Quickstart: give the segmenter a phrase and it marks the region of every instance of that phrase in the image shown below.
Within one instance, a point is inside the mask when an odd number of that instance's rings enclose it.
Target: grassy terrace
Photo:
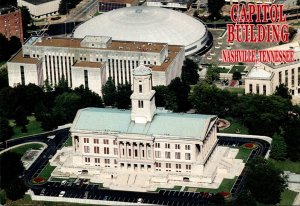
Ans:
[[[50,163],[48,163],[39,174],[38,177],[41,177],[47,180],[50,178],[51,174],[55,168],[55,167],[50,165]]]
[[[287,189],[282,193],[281,194],[281,200],[279,204],[280,205],[292,205],[295,198],[297,196],[297,192],[295,192]]]
[[[242,65],[235,65],[235,67],[234,65],[230,71],[230,73],[239,72],[243,72],[246,67]]]
[[[277,161],[273,159],[270,159],[271,162],[278,168],[284,171],[290,171],[294,173],[298,173],[299,175],[300,171],[300,164],[299,160],[298,162],[293,162],[289,160],[281,161]]]
[[[161,190],[173,190],[180,191],[182,187],[183,186],[175,186],[172,188],[158,188],[154,191],[157,192],[159,192]]]
[[[41,124],[40,122],[36,120],[34,116],[31,116],[27,117],[29,121],[28,125],[26,126],[28,131],[26,133],[22,133],[21,131],[21,127],[15,125],[14,120],[10,120],[10,125],[14,127],[13,128],[14,134],[12,138],[19,138],[19,137],[31,135],[43,132],[43,129],[41,128]]]
[[[26,151],[32,149],[40,149],[44,146],[43,145],[36,143],[32,143],[34,144],[29,144],[18,147],[11,150],[10,151],[21,155],[25,154]]]
[[[241,87],[240,88],[232,87],[228,87],[224,89],[232,93],[237,93],[244,94],[245,93],[245,89]]]
[[[231,126],[223,130],[220,130],[221,133],[234,133],[245,134],[249,134],[248,130],[244,125],[243,126],[239,120],[231,118],[224,118],[226,119],[230,122]]]
[[[239,151],[236,157],[236,159],[243,159],[243,162],[246,162],[247,159],[251,153],[252,149],[249,149],[242,147],[237,148],[239,149]]]
[[[71,136],[69,136],[65,143],[64,142],[63,147],[65,147],[72,146],[72,140]]]

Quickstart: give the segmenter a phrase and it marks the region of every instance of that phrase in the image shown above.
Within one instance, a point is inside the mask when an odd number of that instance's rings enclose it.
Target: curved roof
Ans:
[[[97,16],[82,24],[75,30],[74,35],[75,38],[83,38],[88,35],[95,36],[110,36],[113,40],[130,41],[153,42],[167,43],[171,45],[182,45],[187,46],[201,39],[206,33],[206,28],[203,23],[185,14],[173,10],[156,7],[145,7],[141,6],[139,7],[130,7],[118,9]]]

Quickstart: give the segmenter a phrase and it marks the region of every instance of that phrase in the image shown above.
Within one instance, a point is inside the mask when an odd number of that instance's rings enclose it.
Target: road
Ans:
[[[85,4],[79,5],[74,9],[65,17],[67,18],[65,22],[74,22],[86,20],[92,17],[97,10],[97,5],[98,1],[96,0],[89,0],[89,2]]]

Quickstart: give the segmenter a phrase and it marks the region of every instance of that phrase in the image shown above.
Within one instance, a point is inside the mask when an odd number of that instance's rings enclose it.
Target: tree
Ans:
[[[272,142],[272,143],[270,155],[273,159],[278,160],[284,160],[286,158],[287,152],[287,146],[283,137],[280,135],[276,133],[273,135]]]
[[[0,70],[0,90],[5,87],[8,87],[8,73],[7,68],[3,68],[1,69]]]
[[[116,89],[115,84],[112,78],[110,77],[109,77],[106,83],[102,88],[102,90],[103,100],[106,106],[113,106],[115,104],[117,92]]]
[[[116,104],[117,108],[122,109],[129,109],[130,104],[131,106],[131,101],[130,97],[132,93],[131,86],[127,81],[124,85],[118,85],[118,89],[116,99]]]
[[[289,88],[283,84],[278,85],[280,86],[276,86],[276,89],[274,95],[281,96],[283,98],[287,99],[291,99],[292,97],[289,92]]]
[[[16,53],[22,46],[21,42],[19,38],[15,36],[12,36],[9,41],[9,54],[12,55]]]
[[[197,64],[193,61],[189,59],[186,59],[183,64],[181,77],[182,81],[189,85],[193,85],[197,83],[199,79],[198,69],[199,71],[199,69]]]
[[[29,122],[27,118],[26,112],[22,106],[21,106],[17,107],[17,108],[15,112],[15,122],[17,126],[21,126],[22,128],[22,132],[27,132],[26,126],[28,123]]]
[[[242,76],[240,72],[236,71],[235,73],[234,71],[232,78],[235,80],[240,80]]]
[[[68,4],[68,0],[61,0],[60,2],[58,11],[60,15],[64,15],[67,14],[67,10],[68,12],[67,8]]]
[[[184,112],[190,109],[190,104],[188,100],[188,97],[190,89],[189,85],[188,85],[184,82],[181,81],[179,77],[178,77],[174,79],[173,79],[168,86],[169,91],[171,96],[169,96],[170,98],[173,94],[174,95],[176,99],[176,103],[177,107],[172,107],[175,108],[173,111],[178,112]],[[166,104],[166,108],[169,109],[171,108],[169,104]],[[170,101],[167,102],[170,103]]]
[[[0,61],[6,61],[8,60],[10,56],[9,52],[7,52],[7,50],[9,47],[9,40],[2,34],[0,34]]]
[[[11,6],[17,7],[17,0],[0,0],[0,7],[1,7],[4,6],[2,7],[13,5]]]
[[[225,4],[225,0],[208,0],[208,10],[210,14],[210,18],[212,19],[216,19],[216,20],[220,18],[221,17],[220,12],[222,8]]]
[[[243,192],[240,192],[235,200],[234,199],[233,206],[256,206],[257,204],[255,199],[246,191],[241,191]]]
[[[215,81],[220,79],[220,68],[216,66],[212,65],[208,67],[206,75],[205,80],[208,84],[212,84]]]
[[[210,202],[214,204],[215,205],[216,205],[220,206],[225,205],[225,200],[223,195],[219,193],[217,193],[213,195],[212,196],[210,200]]]
[[[12,137],[13,133],[13,129],[12,128],[9,124],[9,122],[6,118],[0,117],[0,142],[4,142]]]
[[[300,0],[297,0],[296,5],[299,6],[300,6]]]
[[[18,178],[13,178],[5,188],[6,195],[10,200],[15,201],[24,197],[25,193],[28,189],[22,180]]]
[[[78,110],[79,108],[80,110],[80,96],[78,95],[74,92],[66,92],[60,95],[55,98],[54,105],[52,113],[52,117],[57,120],[57,125],[69,123],[73,121]]]
[[[27,38],[27,31],[32,23],[33,21],[30,14],[29,9],[25,6],[24,6],[20,7],[20,8],[22,16],[22,24],[25,38],[26,36]]]
[[[287,152],[289,159],[291,159],[293,161],[299,161],[300,159],[300,120],[298,116],[299,114],[295,116],[290,116],[290,118],[284,123],[283,128],[283,136],[287,145]]]
[[[76,94],[80,96],[80,106],[81,108],[90,107],[103,107],[103,104],[102,99],[97,93],[93,92],[87,88],[83,88],[85,87],[82,85],[80,87],[76,87],[74,90]]]
[[[265,204],[270,204],[274,205],[280,202],[281,193],[286,187],[286,179],[283,175],[283,171],[281,171],[275,167],[272,163],[265,159],[261,157],[256,157],[246,164],[248,169],[246,175],[246,184],[254,198],[259,202]]]
[[[155,86],[152,88],[156,91],[155,96],[155,103],[157,107],[165,107],[166,103],[166,99],[169,91],[168,92],[168,87],[163,85],[158,85],[160,86]]]

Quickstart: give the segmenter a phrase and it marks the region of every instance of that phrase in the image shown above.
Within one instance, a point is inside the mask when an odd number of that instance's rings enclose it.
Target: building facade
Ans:
[[[5,37],[9,39],[13,36],[15,36],[19,38],[22,43],[23,43],[23,34],[22,17],[21,12],[20,10],[13,7],[3,7],[5,8],[0,8],[0,33],[4,35]]]
[[[281,45],[269,49],[276,50],[289,50],[293,49],[295,51],[294,56],[295,61],[286,63],[282,62],[272,63],[265,63],[259,62],[251,68],[245,78],[245,94],[250,93],[266,95],[271,95],[276,91],[276,87],[282,84],[286,85],[289,89],[291,96],[292,94],[292,99],[293,103],[300,103],[300,57],[299,42],[292,42],[292,43]]]
[[[180,46],[174,46],[162,43],[153,43],[114,41],[109,37],[102,37],[88,36],[82,39],[68,38],[36,37],[32,37],[25,42],[21,51],[9,60],[8,67],[9,85],[13,87],[19,84],[23,84],[33,83],[39,85],[43,85],[46,79],[50,85],[57,85],[62,78],[66,80],[69,86],[73,88],[82,85],[101,95],[102,86],[108,77],[112,77],[116,85],[127,83],[133,84],[132,70],[140,65],[146,65],[153,69],[153,85],[168,85],[173,78],[181,76],[181,70],[184,59],[184,48]],[[33,71],[30,76],[25,75],[27,70]],[[25,72],[21,72],[20,67],[23,67]],[[41,62],[38,66],[35,62]],[[42,81],[38,81],[41,77]]]
[[[212,115],[184,114],[178,114],[155,109],[155,92],[152,88],[151,82],[151,69],[144,66],[140,66],[134,70],[132,102],[132,111],[124,110],[101,108],[87,108],[78,111],[71,128],[72,144],[72,164],[75,168],[69,168],[62,169],[62,171],[76,172],[76,167],[83,167],[90,168],[89,173],[101,171],[101,174],[109,174],[109,177],[116,177],[121,174],[135,172],[148,174],[154,177],[160,177],[173,176],[175,179],[183,181],[183,179],[194,182],[209,181],[213,181],[204,178],[204,168],[217,143],[217,117]]]
[[[98,12],[102,13],[103,12],[107,12],[112,10],[121,8],[134,6],[137,5],[137,0],[99,0],[98,5]]]
[[[155,0],[147,0],[146,2],[147,6],[152,6],[166,8],[180,10],[184,11],[188,10],[193,2],[194,1],[188,0]]]
[[[17,0],[18,6],[24,6],[28,8],[30,13],[32,17],[36,19],[48,17],[49,16],[58,14],[59,5],[61,1],[62,0]]]

